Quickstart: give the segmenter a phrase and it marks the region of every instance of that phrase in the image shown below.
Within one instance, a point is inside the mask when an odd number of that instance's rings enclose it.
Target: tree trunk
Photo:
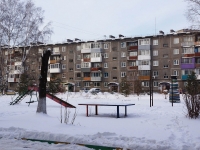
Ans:
[[[37,113],[41,113],[41,112],[45,114],[47,113],[46,108],[46,87],[47,79],[48,65],[48,61],[51,54],[50,50],[46,50],[43,54],[42,59],[41,74],[39,80],[39,98],[37,110]]]

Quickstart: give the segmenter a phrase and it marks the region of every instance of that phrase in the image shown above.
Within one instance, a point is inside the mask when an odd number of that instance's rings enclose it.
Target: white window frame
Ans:
[[[126,42],[122,42],[121,44],[121,48],[126,48]]]
[[[179,65],[179,61],[180,60],[176,59],[173,61],[173,65]]]
[[[179,44],[179,38],[177,36],[175,39],[174,37],[173,43],[175,44]]]
[[[173,75],[178,76],[179,75],[179,71],[177,70],[173,70]]]
[[[104,72],[104,78],[108,78],[109,74],[108,72]]]
[[[153,71],[153,76],[158,77],[159,73],[158,71]]]
[[[121,62],[121,67],[126,67],[126,62]]]
[[[104,82],[104,87],[108,87],[108,82]]]
[[[66,52],[66,47],[63,46],[62,48],[62,52]]]
[[[66,68],[66,64],[62,64],[62,69],[65,70]]]
[[[94,82],[94,87],[100,87],[100,85],[101,87],[100,82]],[[99,85],[98,86],[98,84],[99,84]]]
[[[158,39],[154,39],[153,41],[153,45],[158,45]]]
[[[81,69],[81,64],[76,64],[76,69]]]
[[[143,87],[149,87],[149,81],[143,81],[142,84]]]
[[[104,68],[108,68],[108,63],[104,63]]]
[[[104,49],[108,49],[109,48],[108,43],[104,43]]]
[[[174,55],[179,54],[179,49],[174,49],[173,52]]]
[[[125,77],[126,76],[126,72],[121,72],[121,77]]]
[[[90,82],[84,82],[84,87],[90,87]]]
[[[104,53],[104,58],[108,58],[108,53]]]
[[[153,84],[154,87],[158,87],[158,81],[154,81]]]
[[[121,52],[121,57],[126,57],[126,52]]]
[[[153,56],[158,56],[158,50],[153,50]]]
[[[160,61],[157,60],[153,61],[153,66],[159,66],[159,62]]]
[[[81,55],[77,55],[77,60],[81,60]]]

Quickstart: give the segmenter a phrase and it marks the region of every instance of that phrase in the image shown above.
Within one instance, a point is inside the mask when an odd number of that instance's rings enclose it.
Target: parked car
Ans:
[[[8,95],[15,95],[17,93],[13,90],[7,90],[6,93]]]
[[[94,93],[98,93],[102,91],[98,88],[91,88],[88,92],[96,94]]]
[[[82,88],[80,91],[80,92],[84,92],[86,93],[90,90],[88,88]]]

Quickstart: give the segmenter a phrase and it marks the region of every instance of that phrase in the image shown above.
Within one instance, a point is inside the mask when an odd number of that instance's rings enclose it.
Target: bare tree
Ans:
[[[12,57],[9,57],[13,51],[16,47],[23,47],[22,49],[21,62],[22,70],[21,68],[21,73],[23,73],[24,69],[25,62],[27,57],[27,52],[32,48],[33,44],[40,42],[45,42],[45,38],[51,34],[52,34],[52,31],[50,27],[50,22],[46,25],[44,25],[44,19],[43,15],[44,11],[39,7],[36,7],[32,1],[30,0],[25,1],[17,0],[1,0],[0,5],[0,46],[4,46],[4,50],[6,50],[8,55],[9,56],[5,57],[7,61]],[[11,70],[11,64],[10,66],[7,70],[7,77]],[[7,48],[8,49],[5,49],[5,44]]]
[[[200,29],[200,0],[185,0],[188,4],[188,6],[186,14],[187,19],[192,23],[192,24],[191,28],[194,29]]]

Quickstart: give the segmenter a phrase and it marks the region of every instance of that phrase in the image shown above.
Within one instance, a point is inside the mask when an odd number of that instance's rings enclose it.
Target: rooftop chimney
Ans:
[[[67,42],[73,42],[73,40],[69,39],[67,39]]]
[[[165,35],[164,34],[164,33],[161,29],[159,32],[159,34]]]
[[[174,33],[175,32],[172,28],[170,31],[170,33]]]
[[[119,34],[119,38],[124,37],[123,35]]]
[[[82,41],[80,39],[76,38],[75,37],[75,41]]]
[[[114,36],[110,35],[109,34],[109,38],[116,38]]]

